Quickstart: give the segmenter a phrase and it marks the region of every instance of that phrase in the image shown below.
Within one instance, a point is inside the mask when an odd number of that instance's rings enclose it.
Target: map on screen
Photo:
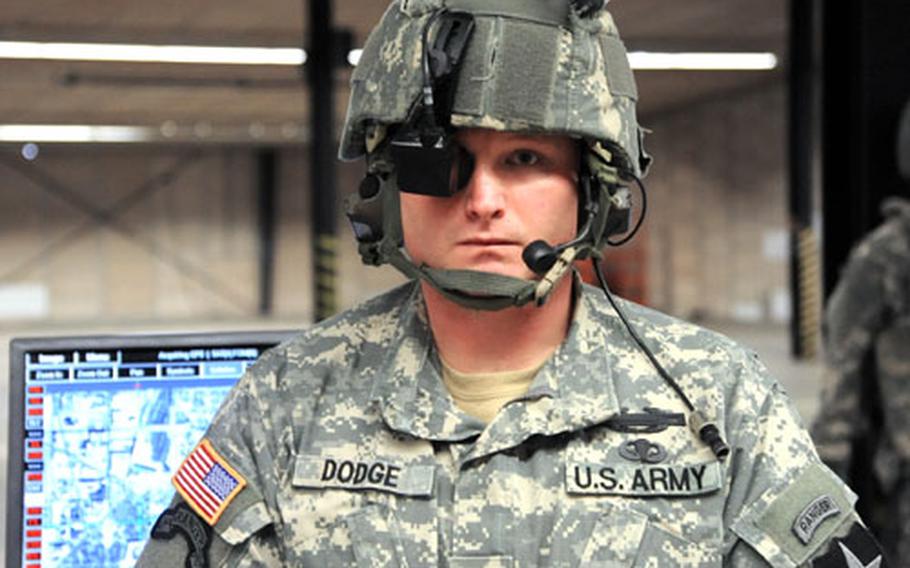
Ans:
[[[16,402],[21,428],[11,423],[11,437],[22,451],[18,458],[11,442],[9,503],[8,530],[7,554],[17,551],[23,567],[133,567],[157,518],[175,493],[170,480],[186,455],[194,448],[230,389],[256,357],[279,340],[273,332],[267,337],[253,337],[250,344],[215,344],[201,336],[178,337],[185,345],[168,345],[175,337],[152,337],[163,344],[119,348],[104,340],[93,346],[79,338],[80,345],[62,349],[59,339],[45,347],[22,340],[14,340],[21,390]]]

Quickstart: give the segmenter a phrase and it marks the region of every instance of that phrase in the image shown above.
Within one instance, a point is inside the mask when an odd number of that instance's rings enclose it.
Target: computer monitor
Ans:
[[[14,339],[10,345],[10,382],[9,443],[6,557],[8,567],[47,568],[60,566],[133,567],[157,516],[169,503],[174,491],[170,479],[184,457],[193,449],[231,387],[262,352],[290,336],[291,332],[267,332]]]

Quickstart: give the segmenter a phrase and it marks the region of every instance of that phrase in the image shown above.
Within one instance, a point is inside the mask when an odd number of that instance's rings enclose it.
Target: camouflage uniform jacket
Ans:
[[[408,284],[321,324],[264,355],[232,391],[205,436],[212,449],[248,482],[213,526],[212,565],[243,566],[720,566],[797,566],[834,548],[834,538],[857,528],[852,493],[821,464],[790,400],[754,355],[719,335],[626,302],[631,322],[699,409],[710,409],[733,451],[723,464],[683,424],[688,412],[678,396],[660,379],[598,289],[582,287],[567,338],[534,379],[528,394],[507,404],[488,426],[460,411],[445,390],[419,287]],[[182,539],[150,540],[138,566],[173,565],[186,554]]]
[[[876,469],[888,490],[893,486],[898,469],[894,461],[910,466],[910,357],[907,352],[910,342],[910,201],[892,197],[882,207],[887,220],[869,235],[853,250],[826,310],[826,388],[820,414],[813,426],[813,435],[824,460],[846,471],[849,467],[852,438],[862,436],[867,425],[861,422],[865,412],[860,406],[864,364],[870,354],[874,363],[875,377],[883,405],[885,437],[876,460]]]

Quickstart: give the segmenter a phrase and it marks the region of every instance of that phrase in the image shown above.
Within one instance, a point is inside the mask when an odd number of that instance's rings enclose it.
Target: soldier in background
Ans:
[[[618,242],[629,225],[629,186],[639,185],[648,164],[635,114],[636,88],[625,50],[603,0],[402,0],[393,2],[368,40],[352,80],[352,94],[340,152],[343,158],[367,160],[367,175],[347,209],[364,263],[390,263],[413,281],[314,327],[264,355],[234,388],[202,440],[173,477],[178,494],[156,523],[139,566],[551,566],[881,566],[882,554],[854,511],[854,494],[820,461],[788,397],[753,353],[714,333],[583,285],[570,268],[577,259],[597,259],[608,242]]]
[[[813,424],[812,433],[822,459],[845,479],[856,483],[871,514],[869,519],[898,566],[910,565],[910,199],[892,196],[882,204],[884,223],[864,238],[853,250],[827,306],[825,321],[826,383],[820,413]],[[897,161],[902,178],[910,185],[910,105],[909,101],[903,111],[898,130]]]

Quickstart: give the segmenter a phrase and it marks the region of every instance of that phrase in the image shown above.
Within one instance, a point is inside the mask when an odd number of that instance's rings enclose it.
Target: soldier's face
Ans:
[[[401,192],[401,212],[405,244],[409,253],[417,263],[425,263],[435,268],[476,270],[529,279],[533,274],[521,259],[522,250],[533,240],[543,239],[554,246],[575,237],[578,205],[576,183],[579,158],[577,144],[570,137],[506,133],[483,129],[463,129],[457,135],[456,140],[476,160],[468,185],[451,197],[435,197]]]

